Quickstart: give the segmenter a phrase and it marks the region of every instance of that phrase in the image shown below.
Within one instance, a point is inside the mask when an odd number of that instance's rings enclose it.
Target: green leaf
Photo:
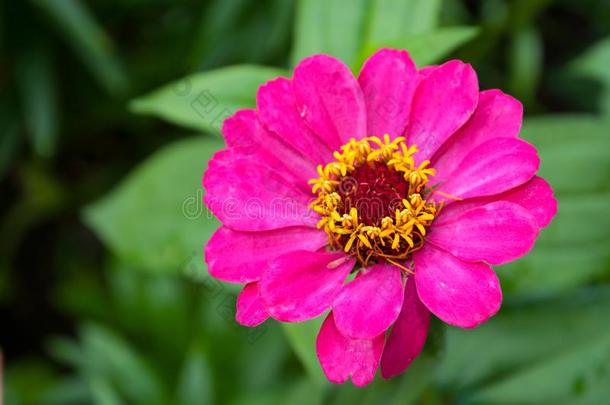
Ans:
[[[318,387],[323,388],[327,387],[328,383],[319,364],[315,350],[317,334],[326,315],[312,320],[298,323],[284,323],[283,327],[289,342],[308,374],[310,378]]]
[[[229,403],[232,405],[283,405],[287,404],[302,405],[320,405],[324,404],[324,395],[314,383],[305,377],[297,377],[297,380],[291,379],[267,389],[254,391],[240,390],[238,396]]]
[[[72,340],[64,337],[59,337],[55,336],[50,338],[46,343],[47,350],[53,359],[60,363],[69,367],[76,368],[81,367],[85,355],[82,347]]]
[[[40,156],[47,157],[53,155],[57,141],[58,125],[58,103],[55,73],[52,66],[49,54],[41,48],[33,48],[25,52],[18,61],[18,82],[21,100],[26,127],[31,135],[31,141],[35,152]]]
[[[168,353],[182,353],[189,342],[189,335],[192,328],[193,305],[189,295],[185,293],[184,285],[179,277],[169,277],[165,274],[142,274],[127,266],[117,266],[117,268],[107,272],[110,279],[110,289],[112,306],[108,310],[113,313],[125,332],[146,340],[153,347],[164,347]]]
[[[610,71],[608,71],[607,67],[610,63],[610,37],[608,37],[591,46],[582,54],[570,63],[570,67],[575,71],[583,75],[599,80],[607,85],[610,85]]]
[[[82,342],[85,357],[81,360],[81,371],[85,376],[92,377],[97,381],[107,381],[133,403],[160,404],[165,396],[161,382],[139,355],[130,345],[119,336],[102,326],[87,323],[81,330]]]
[[[219,225],[202,203],[203,193],[201,179],[211,155],[224,145],[216,138],[197,137],[177,142],[164,148],[151,157],[133,172],[114,190],[100,201],[86,208],[84,212],[84,219],[115,254],[125,263],[152,271],[176,273],[190,271],[195,275],[204,271],[201,255],[201,248]]]
[[[591,78],[598,81],[603,84],[604,88],[602,91],[601,110],[610,116],[610,71],[606,68],[610,63],[610,37],[607,37],[589,48],[581,55],[570,64],[570,68],[576,73],[584,77]]]
[[[127,90],[128,82],[127,78],[113,51],[113,45],[110,39],[104,31],[98,24],[85,5],[77,0],[30,0],[46,13],[63,33],[67,40],[77,53],[83,62],[96,77],[100,83],[110,94],[119,95]]]
[[[542,73],[543,65],[543,48],[542,39],[538,31],[532,27],[526,27],[513,34],[509,59],[510,63],[509,92],[521,101],[526,106],[532,103],[534,99]]]
[[[409,367],[405,373],[390,380],[385,380],[381,378],[376,378],[364,391],[361,389],[350,384],[344,384],[335,388],[336,392],[333,397],[332,405],[347,405],[356,403],[364,405],[373,405],[381,403],[391,405],[404,405],[417,403],[422,392],[426,387],[432,384],[434,380],[436,360],[425,354],[421,354]]]
[[[119,395],[110,383],[105,379],[97,377],[86,377],[86,379],[92,398],[93,403],[96,405],[118,405],[123,404]]]
[[[64,377],[60,381],[56,383],[46,391],[40,403],[48,405],[75,404],[79,404],[86,403],[91,401],[91,396],[90,389],[84,380],[78,377]]]
[[[541,246],[568,247],[575,244],[580,248],[586,248],[589,243],[610,239],[610,216],[606,214],[610,203],[610,193],[601,193],[599,194],[591,194],[560,196],[558,212],[551,225],[544,230],[537,242]]]
[[[249,0],[210,0],[197,7],[204,9],[201,18],[198,22],[198,29],[196,35],[192,39],[192,50],[188,64],[191,68],[186,71],[198,71],[225,65],[234,61],[246,60],[250,63],[263,63],[270,60],[286,60],[286,50],[291,43],[294,17],[295,1],[276,0],[263,0],[263,4]]]
[[[241,393],[229,403],[232,405],[283,405],[289,402],[285,402],[286,393],[291,387],[289,386],[287,389],[283,390],[278,389],[268,390],[261,392],[257,392],[255,396],[253,393]],[[310,404],[315,405],[315,402],[306,402],[301,405]],[[296,403],[298,405],[302,404]]]
[[[365,14],[365,0],[299,0],[297,5],[295,35],[291,58],[293,66],[306,57],[314,54],[325,53],[338,58],[351,67],[357,60],[361,45]]]
[[[242,387],[246,390],[256,390],[271,386],[276,380],[277,376],[282,374],[283,366],[292,353],[287,341],[286,336],[280,323],[278,322],[269,321],[255,328],[248,328],[245,332],[245,339],[247,346],[243,347],[239,356],[244,364],[256,364],[258,367],[245,367],[240,372],[239,376],[234,376],[242,382]],[[233,317],[226,321],[234,322]],[[264,373],[260,372],[261,368],[267,371]]]
[[[407,36],[392,40],[376,43],[369,43],[365,46],[361,59],[363,61],[378,49],[385,47],[406,49],[419,67],[439,62],[449,54],[475,37],[480,30],[476,27],[459,26],[442,28],[432,32]]]
[[[53,338],[48,343],[48,350],[55,359],[77,370],[78,374],[88,385],[92,395],[96,401],[115,403],[111,400],[115,398],[121,403],[119,397],[123,396],[134,403],[149,403],[154,404],[161,403],[166,396],[161,382],[140,355],[120,336],[105,327],[100,325],[87,323],[82,326],[79,333],[80,339],[78,343],[65,338]],[[58,393],[49,393],[50,396],[63,394]]]
[[[588,283],[610,272],[608,260],[610,256],[606,246],[610,241],[609,223],[605,212],[610,202],[610,121],[587,115],[550,115],[525,119],[522,136],[537,147],[541,160],[540,174],[550,182],[558,199],[558,212],[552,223],[542,231],[534,250],[524,258],[504,266],[499,273],[507,290],[515,293],[526,294],[566,290]]]
[[[369,13],[369,22],[367,35],[366,39],[368,43],[381,43],[389,41],[397,40],[401,38],[433,31],[438,25],[442,2],[441,0],[372,0]]]
[[[324,392],[309,379],[303,378],[290,386],[282,396],[280,403],[287,404],[296,404],[319,405],[324,404]]]
[[[537,302],[528,301],[518,304],[505,303],[501,312],[489,322],[473,330],[464,330],[456,328],[448,328],[446,355],[439,367],[439,380],[442,385],[457,390],[479,386],[490,386],[497,380],[501,380],[507,376],[516,375],[523,369],[550,361],[557,357],[557,353],[567,353],[573,350],[585,350],[592,343],[592,339],[610,333],[610,325],[607,321],[610,314],[610,289],[587,289],[574,293],[558,295],[550,299]],[[541,390],[558,389],[559,384],[551,384],[547,388],[538,380],[535,385]],[[576,370],[581,365],[577,358],[573,358],[573,366]],[[509,403],[523,403],[518,400],[514,400]]]
[[[205,64],[210,63],[218,62],[214,56],[215,48],[222,48],[232,41],[232,37],[241,29],[239,18],[248,4],[248,0],[213,0],[204,6],[205,12],[203,12],[197,25],[198,27],[196,35],[193,36],[189,60],[189,64],[195,71],[204,68]]]
[[[545,115],[529,117],[525,119],[521,135],[527,140],[533,143],[540,148],[550,147],[556,144],[562,144],[566,143],[571,146],[578,143],[589,143],[599,139],[610,140],[610,120],[604,119],[593,115],[561,114],[554,115]]]
[[[548,180],[557,193],[574,192],[580,193],[588,191],[608,190],[610,185],[610,121],[597,118],[592,116],[564,115],[551,115],[526,119],[522,132],[522,137],[537,147],[541,160],[540,175]]]
[[[486,387],[472,395],[470,403],[485,404],[529,404],[552,403],[573,404],[577,403],[588,404],[596,404],[606,402],[610,393],[608,383],[610,376],[610,332],[603,335],[592,335],[586,343],[572,348],[544,362],[531,366],[516,374]]]
[[[135,113],[153,115],[178,125],[197,130],[220,132],[222,122],[238,109],[255,107],[255,99],[258,87],[268,80],[279,76],[286,75],[285,71],[272,68],[250,65],[241,65],[193,74],[136,99],[130,103],[130,110]]]
[[[610,243],[610,239],[606,239],[599,242],[591,242],[584,244],[567,244],[560,246],[536,246],[533,251],[521,259],[496,269],[502,281],[503,290],[521,294],[553,293],[567,290],[587,284],[610,272],[609,260],[610,254],[607,247]]]
[[[429,357],[425,353],[416,358],[403,375],[396,377],[395,389],[393,391],[392,395],[389,396],[391,400],[389,404],[399,405],[419,403],[419,398],[423,390],[428,386],[433,384],[437,367],[437,363],[436,359]]]
[[[188,354],[185,360],[177,385],[177,404],[182,405],[212,404],[212,384],[209,367],[208,363],[202,351],[198,349],[193,349]]]

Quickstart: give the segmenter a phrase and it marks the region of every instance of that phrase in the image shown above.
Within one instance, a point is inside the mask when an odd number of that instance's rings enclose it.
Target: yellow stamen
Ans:
[[[416,165],[414,157],[418,150],[415,145],[407,146],[404,137],[398,137],[393,140],[386,134],[382,139],[378,137],[367,137],[357,141],[353,138],[333,154],[335,161],[317,167],[318,178],[308,181],[312,186],[312,192],[318,196],[309,206],[322,217],[316,226],[328,233],[330,245],[356,257],[363,266],[367,266],[371,259],[387,261],[407,272],[413,272],[398,262],[407,260],[414,251],[421,248],[426,231],[442,207],[432,202],[426,201],[422,194],[431,190],[425,188],[435,171],[428,160]],[[395,210],[393,217],[385,216],[376,224],[363,223],[356,207],[344,206],[343,196],[350,193],[340,189],[343,180],[358,168],[368,165],[373,166],[383,164],[400,174],[408,186],[408,194],[403,197],[401,206]],[[442,195],[440,191],[432,191]]]

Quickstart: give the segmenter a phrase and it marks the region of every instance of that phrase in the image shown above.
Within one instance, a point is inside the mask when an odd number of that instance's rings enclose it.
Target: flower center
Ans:
[[[312,191],[317,197],[309,206],[323,217],[317,224],[328,234],[330,246],[355,256],[363,267],[370,263],[385,260],[407,270],[400,262],[410,259],[410,254],[423,246],[426,230],[437,214],[438,208],[435,203],[426,201],[428,177],[435,175],[434,169],[428,167],[431,162],[425,161],[416,167],[413,156],[418,151],[416,146],[407,147],[402,136],[391,141],[388,134],[382,139],[375,137],[368,137],[358,141],[352,139],[334,154],[335,161],[317,167],[319,178],[310,180]]]

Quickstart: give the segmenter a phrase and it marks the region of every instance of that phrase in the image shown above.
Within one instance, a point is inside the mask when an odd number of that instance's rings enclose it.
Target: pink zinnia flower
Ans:
[[[471,66],[456,60],[418,70],[406,51],[382,49],[367,60],[357,79],[343,63],[325,54],[304,59],[295,69],[293,79],[277,78],[258,89],[256,110],[241,110],[224,122],[223,133],[228,147],[214,155],[204,176],[205,204],[224,223],[207,244],[206,259],[211,275],[223,281],[246,284],[237,301],[237,322],[251,327],[271,317],[287,323],[314,319],[330,309],[318,335],[316,349],[323,370],[330,381],[341,383],[350,378],[356,386],[371,382],[380,363],[384,379],[403,372],[424,347],[431,313],[450,325],[471,329],[497,313],[503,296],[493,267],[524,256],[532,247],[540,229],[548,224],[556,212],[556,202],[548,182],[535,176],[540,162],[535,148],[518,138],[522,120],[522,106],[518,101],[496,89],[479,92],[477,77]]]

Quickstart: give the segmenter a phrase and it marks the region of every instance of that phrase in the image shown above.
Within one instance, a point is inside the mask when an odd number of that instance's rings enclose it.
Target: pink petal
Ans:
[[[430,65],[428,66],[423,67],[418,71],[421,77],[426,77],[433,71],[440,66],[436,65]]]
[[[397,318],[400,312],[404,295],[401,271],[398,267],[388,264],[378,264],[371,267],[344,287],[333,303],[333,310],[336,325],[343,335],[353,338],[366,339],[372,339],[387,330]]]
[[[478,82],[476,74],[471,66],[460,61],[451,61],[431,70],[427,70],[416,91],[412,106],[410,120],[405,133],[409,145],[417,145],[419,152],[416,157],[418,162],[431,158],[440,146],[469,119],[477,106],[478,94]]]
[[[536,176],[528,182],[518,187],[503,193],[487,197],[474,198],[452,203],[442,210],[441,214],[435,221],[435,225],[440,225],[441,223],[453,221],[456,216],[473,208],[482,206],[497,201],[506,201],[515,203],[527,209],[535,218],[540,228],[547,226],[551,222],[557,211],[557,201],[549,184],[542,178]]]
[[[364,95],[367,110],[368,136],[382,136],[389,133],[392,138],[402,135],[407,124],[413,96],[419,80],[416,66],[406,51],[387,49],[380,49],[365,62],[358,79]]]
[[[439,192],[432,197],[438,201],[445,199],[448,203],[455,199],[447,199],[442,193],[463,199],[497,194],[511,189],[525,183],[533,177],[538,169],[540,162],[535,148],[522,140],[510,138],[494,138],[478,146],[467,155],[447,181],[438,187]]]
[[[337,330],[331,311],[323,323],[317,338],[316,345],[317,355],[324,373],[331,382],[340,384],[345,382],[351,377],[353,384],[357,386],[365,386],[373,380],[382,354],[384,339],[383,333],[372,340],[362,339],[352,339],[344,336]]]
[[[223,226],[218,229],[210,239],[206,246],[205,255],[209,273],[214,277],[224,281],[238,283],[246,283],[259,280],[267,263],[283,254],[300,250],[315,251],[328,244],[328,238],[325,232],[314,228],[304,227],[291,227],[259,232],[243,232],[235,231]]]
[[[297,101],[298,111],[301,117],[313,131],[331,144],[344,144],[352,137],[358,139],[366,136],[366,109],[363,96],[358,83],[347,66],[335,58],[325,55],[317,55],[305,59],[299,63],[294,72],[293,86]]]
[[[527,183],[519,187],[499,195],[498,199],[515,203],[527,209],[534,217],[541,228],[547,226],[551,221],[557,212],[557,200],[555,199],[553,191],[549,184],[543,178],[536,176]]]
[[[277,168],[283,172],[291,174],[304,190],[310,191],[307,183],[309,179],[316,177],[316,167],[319,162],[314,162],[300,152],[292,148],[263,126],[256,111],[247,109],[238,111],[224,122],[222,132],[229,147],[236,148],[258,160],[264,162],[269,166]]]
[[[269,316],[266,311],[259,293],[259,289],[257,283],[251,283],[246,285],[237,298],[236,309],[236,321],[242,325],[252,327],[256,326],[264,322]]]
[[[282,140],[316,165],[327,162],[332,159],[333,150],[338,150],[341,145],[337,142],[327,143],[325,138],[320,138],[306,126],[297,111],[296,101],[291,81],[285,78],[277,78],[260,87],[257,96],[257,105],[260,117],[266,128],[281,137]]]
[[[402,309],[386,341],[381,361],[381,373],[384,378],[388,379],[404,372],[411,363],[419,354],[423,348],[426,341],[430,318],[428,310],[419,299],[415,285],[415,281],[413,277],[408,277],[405,289]]]
[[[496,265],[503,264],[522,256],[531,250],[539,231],[538,225],[532,214],[526,209],[517,204],[504,201],[500,201],[473,208],[453,216],[440,223],[434,223],[426,240],[465,261],[483,261]]]
[[[281,256],[273,260],[264,271],[260,284],[260,293],[266,305],[268,313],[275,319],[286,322],[298,322],[317,317],[329,308],[336,296],[340,291],[344,281],[354,266],[355,260],[342,253],[316,253],[304,251],[296,251]]]
[[[210,161],[203,182],[206,193],[204,201],[209,209],[226,225],[236,230],[245,231],[259,231],[299,225],[315,226],[318,217],[307,207],[312,195],[298,187],[293,178],[284,174],[281,169],[269,167],[263,162],[245,154],[238,147],[217,152]]]
[[[499,281],[493,270],[488,265],[481,263],[467,263],[427,243],[424,248],[414,254],[416,287],[419,298],[433,314],[448,324],[464,328],[473,328],[484,322],[496,313],[500,308],[502,297]]]
[[[469,152],[477,146],[490,139],[502,137],[516,138],[521,128],[523,113],[522,103],[498,90],[488,90],[480,93],[477,108],[468,122],[453,136],[445,143],[433,161],[433,166],[436,170],[435,182],[443,182],[450,177],[451,173],[460,166],[460,163]]]

